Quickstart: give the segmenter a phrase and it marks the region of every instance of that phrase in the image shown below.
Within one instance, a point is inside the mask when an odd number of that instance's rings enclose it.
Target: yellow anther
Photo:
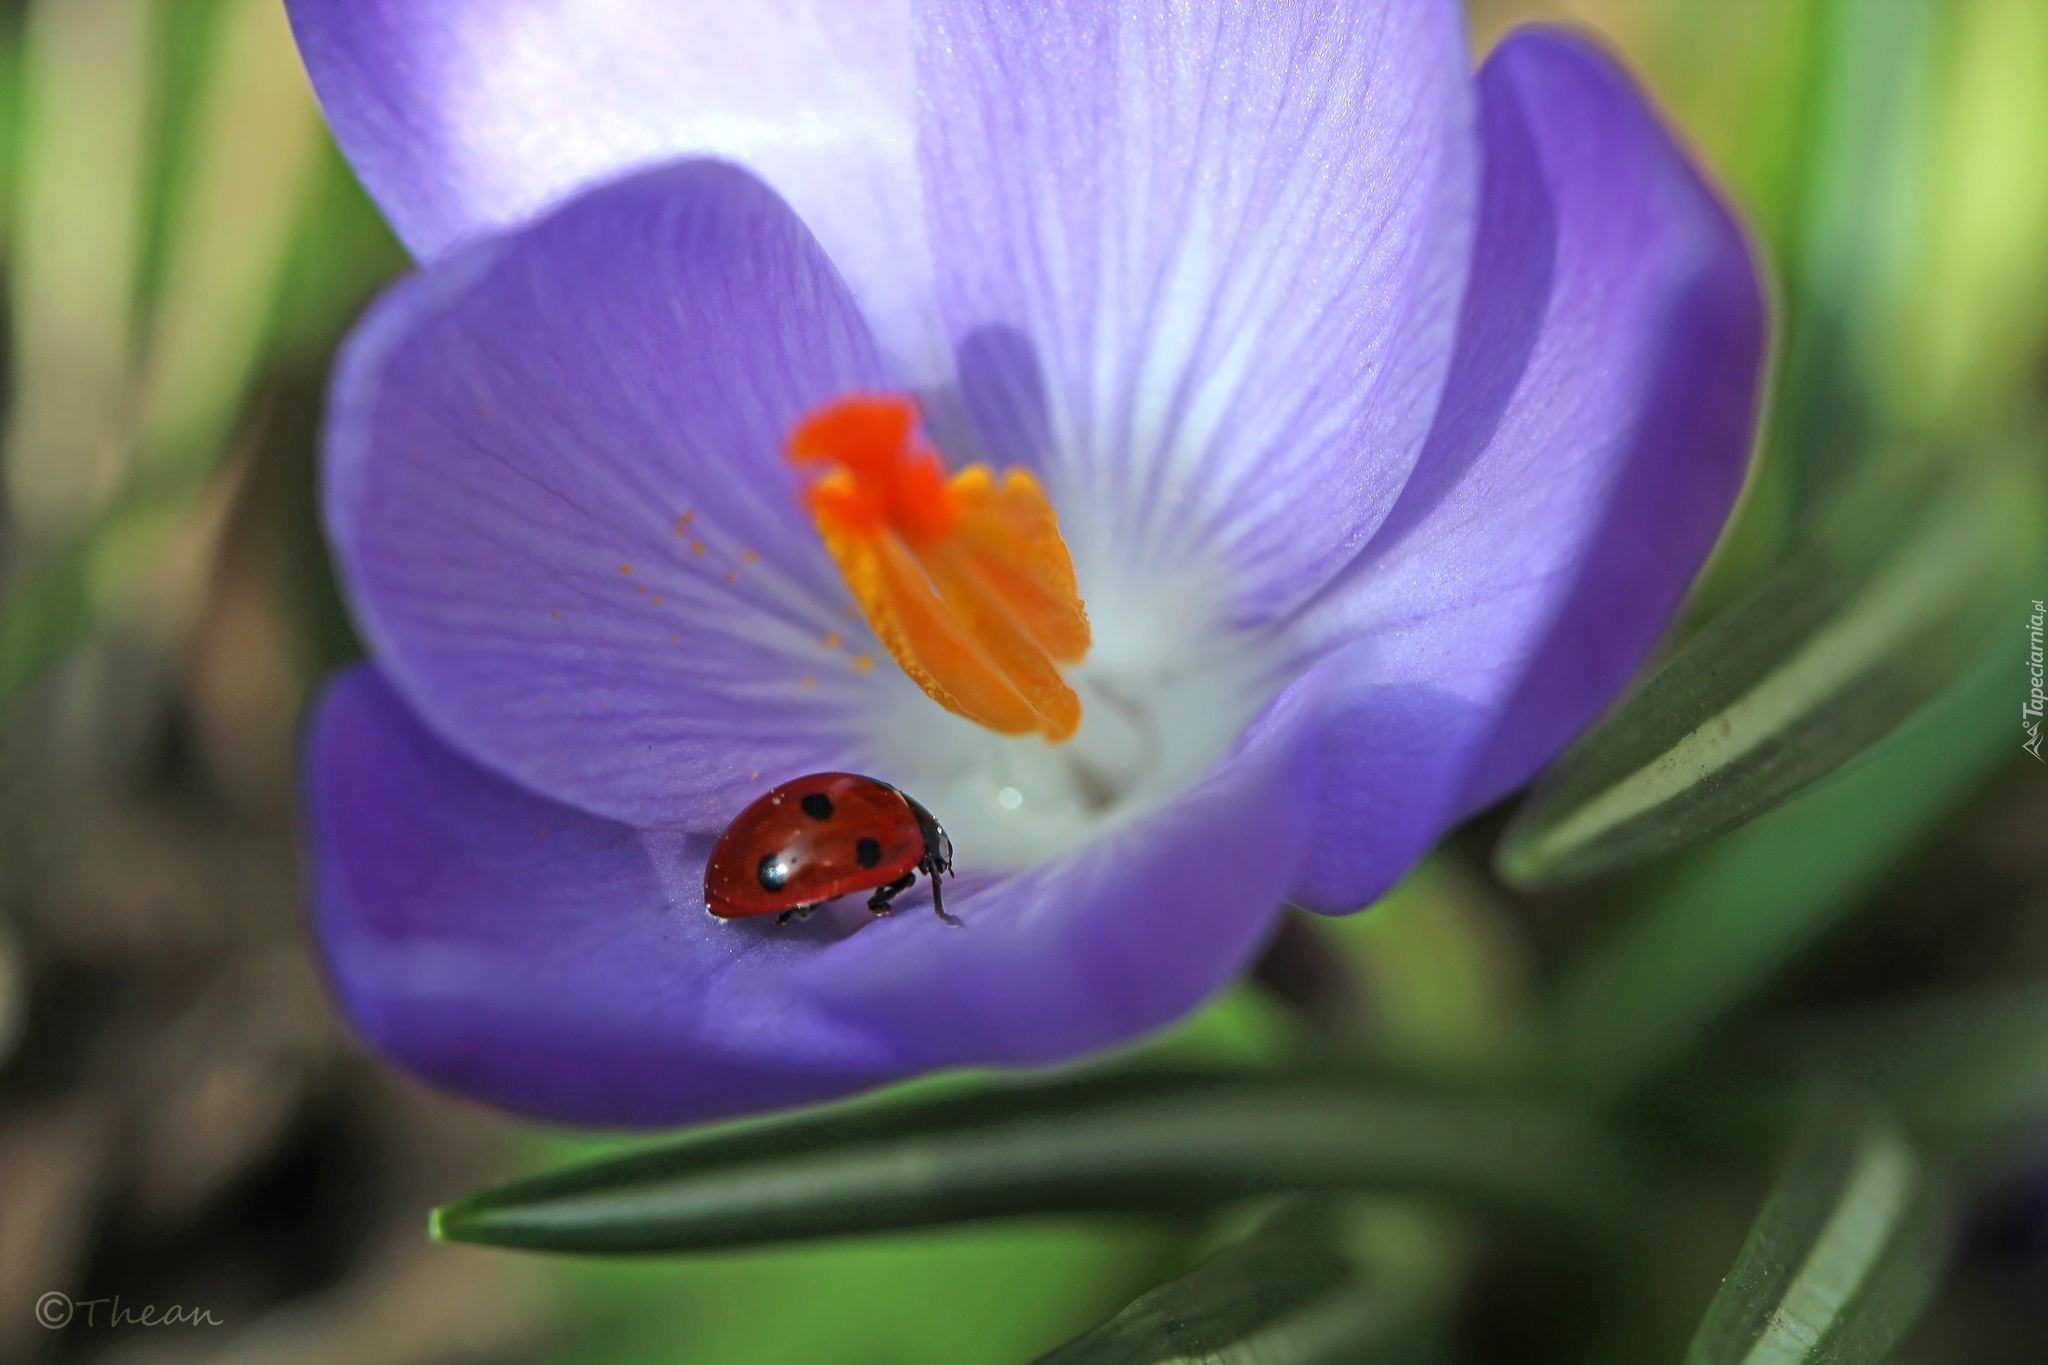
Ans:
[[[998,480],[986,466],[970,466],[949,478],[936,452],[918,436],[916,406],[900,395],[843,398],[810,414],[792,431],[788,455],[798,466],[823,470],[807,489],[808,505],[821,536],[867,621],[907,675],[941,706],[1002,734],[1039,733],[1055,744],[1071,737],[1080,724],[1081,703],[1059,670],[1084,658],[1090,643],[1088,620],[1055,515],[1037,481],[1026,470],[1010,469]]]

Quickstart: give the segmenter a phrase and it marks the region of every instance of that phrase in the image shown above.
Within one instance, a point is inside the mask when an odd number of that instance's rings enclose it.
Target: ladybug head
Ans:
[[[924,862],[929,875],[936,876],[939,872],[952,872],[953,850],[950,839],[944,829],[921,803],[905,794],[903,798],[915,816],[922,836],[925,854]]]

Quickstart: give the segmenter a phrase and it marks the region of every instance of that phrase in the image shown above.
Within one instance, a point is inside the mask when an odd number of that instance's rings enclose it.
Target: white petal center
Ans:
[[[1167,801],[1192,784],[1223,754],[1274,689],[1274,650],[1225,624],[1222,577],[1197,568],[1162,577],[1155,569],[1141,575],[1090,555],[1076,567],[1096,639],[1087,660],[1065,674],[1083,702],[1083,721],[1073,740],[1053,746],[1036,737],[1002,737],[940,709],[913,689],[889,689],[889,700],[873,718],[870,742],[881,770],[903,784],[947,828],[961,867],[998,872],[1025,867],[1066,852]]]

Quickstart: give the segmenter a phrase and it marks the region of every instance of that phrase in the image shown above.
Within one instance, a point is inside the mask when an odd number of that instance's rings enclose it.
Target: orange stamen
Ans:
[[[999,481],[986,466],[972,465],[949,478],[938,454],[920,434],[914,402],[898,395],[854,395],[826,404],[801,420],[788,438],[788,458],[801,468],[823,470],[804,490],[813,521],[870,625],[908,676],[941,706],[1002,734],[1039,733],[1056,744],[1073,736],[1081,719],[1080,701],[1061,676],[1058,665],[1079,663],[1091,643],[1088,621],[1056,517],[1037,481],[1023,469],[1008,469]]]

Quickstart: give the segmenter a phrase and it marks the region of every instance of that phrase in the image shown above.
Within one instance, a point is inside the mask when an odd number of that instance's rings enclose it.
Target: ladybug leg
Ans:
[[[891,902],[895,896],[913,885],[915,881],[915,873],[907,873],[902,877],[877,889],[868,902],[868,909],[876,915],[890,914],[893,908]]]
[[[800,922],[807,921],[815,907],[814,905],[801,905],[780,913],[776,916],[776,924],[781,925],[786,924],[793,918]]]
[[[949,914],[943,909],[941,877],[938,868],[921,863],[921,868],[927,873],[931,886],[935,912],[940,920],[952,927],[965,927],[959,918]],[[950,872],[950,866],[945,870]]]

